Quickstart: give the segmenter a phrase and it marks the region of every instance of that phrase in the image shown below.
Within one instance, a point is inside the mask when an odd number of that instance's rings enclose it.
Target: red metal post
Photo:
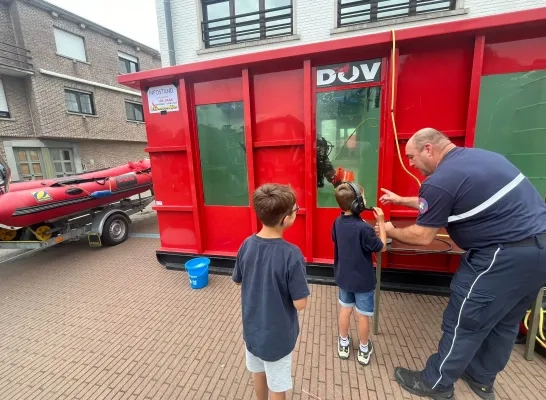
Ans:
[[[474,54],[473,59],[468,108],[465,142],[465,147],[473,147],[474,143],[478,109],[479,105],[479,100],[483,61],[485,46],[485,36],[482,35],[475,38]]]
[[[198,199],[196,181],[196,170],[194,160],[198,160],[194,155],[192,143],[197,139],[197,134],[193,135],[191,134],[190,113],[193,109],[189,94],[190,92],[187,87],[185,79],[180,79],[180,89],[179,91],[181,100],[187,105],[181,109],[182,115],[182,125],[184,132],[188,162],[188,167],[193,213],[197,252],[202,254],[203,250],[203,244],[200,217],[201,212],[200,208],[202,203]]]
[[[314,144],[312,131],[313,121],[313,86],[311,60],[304,60],[304,100],[303,98],[304,115],[305,143],[304,141],[305,169],[306,173],[305,182],[306,232],[306,257],[308,262],[313,262],[313,236],[315,233],[313,229],[314,209],[314,191],[316,184],[316,174],[313,168],[313,156]]]
[[[247,171],[248,187],[250,206],[250,217],[252,233],[256,233],[258,227],[257,218],[252,205],[252,197],[256,187],[255,185],[254,158],[253,148],[254,146],[252,131],[252,114],[253,110],[252,103],[252,92],[250,78],[251,80],[250,74],[248,69],[244,69],[242,72],[243,80],[243,94],[244,110],[245,132],[245,145],[246,149]]]

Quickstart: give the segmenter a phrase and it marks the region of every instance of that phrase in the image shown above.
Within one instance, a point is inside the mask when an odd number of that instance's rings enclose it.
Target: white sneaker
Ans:
[[[349,341],[347,346],[343,346],[341,343],[341,337],[339,337],[338,340],[338,354],[341,359],[348,359],[350,354],[350,337],[348,337]]]
[[[357,358],[359,363],[362,365],[368,365],[370,362],[371,356],[373,352],[374,348],[372,342],[369,338],[368,343],[368,351],[364,352],[359,348],[358,354]]]

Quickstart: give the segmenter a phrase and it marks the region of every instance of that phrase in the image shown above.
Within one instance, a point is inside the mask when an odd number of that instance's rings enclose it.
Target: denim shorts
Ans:
[[[351,292],[347,292],[340,288],[339,291],[339,303],[342,305],[340,306],[349,308],[356,307],[356,311],[360,314],[366,316],[373,316],[374,310],[374,291],[357,293]]]

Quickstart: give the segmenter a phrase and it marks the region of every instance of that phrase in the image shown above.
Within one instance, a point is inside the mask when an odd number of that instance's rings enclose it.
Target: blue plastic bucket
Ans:
[[[206,287],[208,284],[208,275],[209,269],[210,259],[205,257],[191,259],[185,263],[185,268],[188,274],[190,282],[191,289],[200,289]]]

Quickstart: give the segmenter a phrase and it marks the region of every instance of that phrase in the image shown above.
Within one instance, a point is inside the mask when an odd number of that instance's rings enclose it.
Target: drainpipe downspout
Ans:
[[[172,24],[171,5],[171,0],[164,0],[164,7],[165,19],[167,34],[167,38],[169,58],[169,65],[172,66],[176,65],[176,59],[174,45],[173,28]]]

